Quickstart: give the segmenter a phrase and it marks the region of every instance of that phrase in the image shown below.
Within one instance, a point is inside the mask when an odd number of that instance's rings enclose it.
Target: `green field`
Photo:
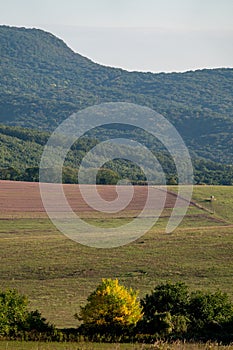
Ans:
[[[99,249],[86,247],[71,241],[57,230],[47,218],[30,218],[1,215],[0,226],[0,259],[1,263],[0,278],[0,289],[15,288],[28,296],[32,310],[38,308],[48,320],[59,327],[75,327],[77,323],[73,316],[102,278],[118,278],[121,283],[140,290],[140,298],[151,291],[157,283],[169,281],[175,282],[182,281],[188,284],[191,289],[202,289],[214,291],[218,288],[228,293],[233,301],[233,225],[233,187],[196,186],[194,190],[193,199],[201,205],[210,210],[215,209],[213,214],[195,207],[191,207],[179,228],[173,234],[164,234],[164,228],[170,214],[170,209],[164,210],[163,216],[159,221],[147,234],[131,244],[122,247],[110,249]],[[108,226],[116,222],[122,224],[129,218],[113,219],[109,218],[104,221],[104,225]],[[214,195],[216,199],[213,203],[214,209],[206,200],[210,195]],[[96,225],[103,224],[103,218],[97,219],[88,219]]]
[[[8,342],[4,341],[0,341],[0,350],[232,350],[233,346],[224,346],[216,344],[209,343],[205,344],[198,343],[192,344],[178,342],[173,344],[163,343],[159,341],[152,345],[138,344],[122,344],[86,343],[55,343],[23,342],[18,342],[14,341]]]
[[[28,342],[18,342],[14,341],[8,342],[0,342],[0,350],[57,350],[111,350],[144,350],[155,349],[154,347],[141,345],[131,344],[115,344],[93,343],[54,343],[56,342],[50,343]]]

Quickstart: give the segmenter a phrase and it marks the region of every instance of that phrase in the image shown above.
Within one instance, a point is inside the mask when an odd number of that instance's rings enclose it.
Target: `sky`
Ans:
[[[0,23],[7,25],[39,28],[50,32],[64,40],[73,50],[103,65],[118,67],[132,71],[170,72],[222,67],[233,67],[233,0],[65,0],[0,0]]]

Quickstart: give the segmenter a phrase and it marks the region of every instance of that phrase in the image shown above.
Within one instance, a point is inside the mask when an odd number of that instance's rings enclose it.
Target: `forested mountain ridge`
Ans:
[[[51,131],[63,120],[72,113],[91,105],[103,102],[116,101],[122,101],[131,102],[150,107],[162,114],[175,125],[187,144],[193,155],[210,160],[232,164],[233,158],[233,145],[232,141],[233,125],[233,69],[220,69],[191,71],[184,73],[166,73],[155,74],[151,73],[129,72],[119,69],[102,66],[74,52],[61,40],[43,30],[0,26],[0,123]]]

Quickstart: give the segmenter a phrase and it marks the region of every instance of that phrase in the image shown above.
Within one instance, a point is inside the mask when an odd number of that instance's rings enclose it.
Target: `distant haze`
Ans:
[[[37,1],[23,0],[19,1],[9,0],[0,4],[0,23],[9,25],[41,28],[51,32],[62,39],[75,51],[101,64],[119,67],[129,70],[133,70],[159,72],[182,71],[204,68],[233,67],[233,0],[109,0],[70,0],[66,1],[44,0]]]

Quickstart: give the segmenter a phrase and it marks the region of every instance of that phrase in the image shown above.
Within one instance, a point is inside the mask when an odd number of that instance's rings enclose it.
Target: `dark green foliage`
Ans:
[[[39,177],[39,165],[44,146],[49,138],[49,133],[26,129],[19,127],[12,127],[0,125],[0,179],[11,180],[38,181]],[[77,183],[78,179],[78,174],[77,170],[83,158],[88,151],[98,144],[98,138],[103,139],[112,136],[112,129],[102,130],[102,134],[95,132],[95,138],[84,136],[74,143],[67,155],[63,169],[63,183]],[[142,170],[135,164],[124,159],[124,154],[121,150],[122,155],[122,159],[115,159],[104,164],[101,171],[98,175],[97,183],[102,183],[110,184],[115,183],[120,179],[130,180],[134,184],[147,184],[145,176]],[[195,183],[233,185],[233,167],[200,159],[193,159]],[[160,150],[160,146],[148,135],[143,136],[139,134],[135,135],[136,131],[132,134],[149,148],[156,156],[162,167],[167,179],[167,184],[177,184],[177,175],[174,163],[169,154],[164,150]],[[95,160],[89,165],[91,169],[95,168]],[[57,173],[54,168],[54,181],[56,182]],[[143,153],[140,158],[143,160]],[[99,174],[102,174],[102,181]],[[109,169],[107,171],[102,169]]]
[[[27,313],[27,315],[24,326],[24,330],[29,331],[35,331],[41,333],[51,331],[53,328],[53,326],[49,325],[49,324],[44,317],[42,317],[41,313],[37,310],[33,311],[31,311]]]
[[[142,322],[139,322],[138,326],[139,332],[141,332],[145,334],[150,334],[155,336],[159,338],[165,338],[171,334],[173,330],[172,317],[170,313],[171,312],[162,312],[158,313],[156,312],[150,320],[145,321],[145,317]]]
[[[101,66],[75,53],[60,40],[54,36],[41,30],[0,26],[0,44],[1,50],[0,73],[1,77],[0,92],[0,123],[15,125],[52,131],[58,124],[72,113],[91,105],[103,102],[116,102],[121,101],[130,102],[150,107],[162,114],[172,122],[177,128],[195,157],[200,157],[217,162],[232,164],[233,156],[232,134],[233,130],[232,118],[233,114],[233,69],[221,69],[192,71],[184,73],[155,74],[149,73],[129,72],[119,69]],[[43,144],[43,140],[37,143]]]
[[[188,289],[186,285],[182,283],[170,284],[172,283],[166,283],[168,284],[163,284],[156,286],[153,292],[149,295],[147,294],[144,299],[143,298],[141,302],[145,314],[147,319],[153,318],[155,313],[167,312],[171,312],[172,315],[182,315],[186,314],[188,303]]]
[[[9,290],[5,291],[0,291],[0,337],[4,338],[13,339],[29,339],[36,340],[45,338],[50,337],[55,337],[56,333],[55,331],[55,327],[46,322],[46,319],[42,317],[40,312],[38,310],[32,311],[28,311],[28,303],[27,298],[23,295],[19,294],[16,290]]]
[[[186,332],[187,328],[187,314],[189,302],[189,298],[188,289],[186,285],[182,283],[170,284],[172,283],[167,283],[156,286],[153,292],[149,296],[148,294],[141,300],[141,304],[143,308],[144,316],[140,326],[145,333],[156,334],[161,337],[165,337],[173,333],[181,335]]]
[[[28,332],[33,332],[38,334],[52,331],[53,327],[48,324],[38,311],[28,311],[28,302],[25,296],[21,295],[15,290],[8,290],[0,293],[0,336],[5,337],[14,338],[21,337]]]
[[[28,311],[28,302],[26,297],[20,294],[15,290],[0,291],[0,339],[42,340],[49,341],[78,341],[83,340],[109,342],[153,342],[158,339],[172,340],[177,339],[181,339],[203,341],[211,340],[229,343],[233,341],[233,305],[229,299],[228,295],[219,291],[213,293],[201,291],[197,291],[190,293],[186,285],[182,283],[165,283],[157,286],[152,293],[141,300],[144,315],[142,320],[136,316],[137,321],[131,323],[119,322],[109,322],[106,317],[107,322],[98,324],[94,322],[85,322],[76,329],[59,329],[47,322],[38,310],[32,311]],[[107,297],[106,304],[104,300],[100,304],[96,303],[95,307],[99,313],[101,309],[108,310],[112,310],[112,306]],[[127,303],[126,297],[122,295],[123,303]],[[128,318],[128,311],[122,308],[122,310]],[[138,302],[138,312],[142,312]],[[93,314],[101,318],[102,314],[99,315]],[[85,310],[85,306],[81,309]]]
[[[233,317],[233,306],[229,299],[228,295],[219,291],[212,293],[205,292],[201,291],[197,291],[192,293],[190,297],[189,308],[190,330],[201,333],[206,329],[213,328],[217,329],[221,328],[221,325],[230,321]]]
[[[96,184],[103,185],[107,184],[112,185],[116,185],[117,183],[120,179],[119,175],[117,173],[110,169],[105,169],[103,168],[98,171],[96,179]]]
[[[218,291],[214,293],[199,291],[190,293],[186,285],[182,283],[167,283],[156,286],[152,293],[141,300],[144,314],[143,320],[139,323],[138,327],[141,333],[152,334],[163,337],[180,337],[188,339],[200,339],[209,340],[207,339],[217,340],[232,337],[232,330],[229,331],[233,318],[233,305],[227,294]]]

